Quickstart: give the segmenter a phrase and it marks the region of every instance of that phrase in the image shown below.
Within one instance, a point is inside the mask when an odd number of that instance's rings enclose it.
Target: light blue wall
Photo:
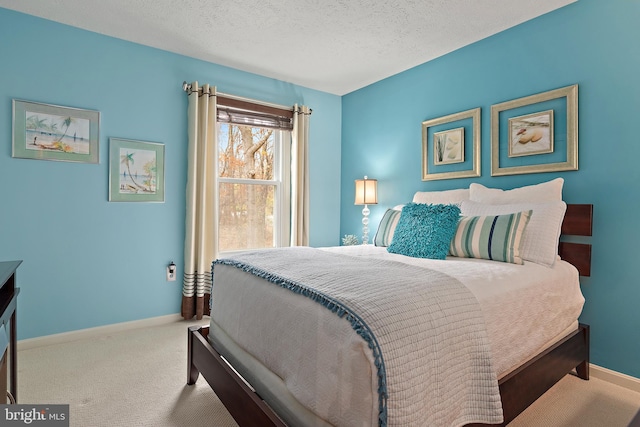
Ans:
[[[181,283],[165,281],[165,266],[172,259],[181,267],[183,255],[186,172],[186,96],[181,87],[183,80],[206,82],[217,85],[219,91],[284,105],[305,104],[313,109],[310,131],[311,244],[316,246],[335,245],[339,243],[339,216],[341,104],[340,97],[85,31],[0,8],[0,221],[0,260],[23,259],[19,270],[18,335],[21,339],[180,312]],[[12,98],[101,111],[100,146],[100,165],[18,159],[11,158]],[[119,137],[164,143],[166,151],[166,203],[108,203],[108,137]]]
[[[637,46],[640,35],[640,0],[581,0],[575,3],[350,94],[343,97],[341,234],[360,234],[361,207],[353,205],[353,180],[366,174],[379,180],[379,205],[371,207],[372,235],[385,208],[409,201],[416,190],[440,190],[466,187],[473,181],[504,189],[541,182],[560,176],[565,179],[564,196],[569,203],[594,203],[594,223],[592,276],[581,281],[586,301],[581,321],[591,325],[591,354],[593,363],[640,378],[640,265],[637,247],[640,236],[637,217],[640,210],[640,146],[638,132],[640,109],[640,57]],[[490,178],[490,105],[576,83],[579,84],[579,171]],[[482,106],[482,174],[481,178],[421,182],[421,121]]]

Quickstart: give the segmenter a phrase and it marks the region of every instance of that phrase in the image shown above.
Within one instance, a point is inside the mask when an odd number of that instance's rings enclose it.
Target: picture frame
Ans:
[[[109,141],[109,201],[114,202],[164,202],[165,164],[165,149],[164,144],[152,142],[111,137]]]
[[[480,120],[481,110],[479,107],[422,122],[422,181],[473,177],[477,177],[481,175],[480,154],[480,145],[481,125]],[[459,141],[459,145],[455,144],[448,151],[445,145],[441,150],[442,156],[439,156],[436,146],[440,137],[440,142],[446,136],[444,143],[450,138]],[[454,146],[459,147],[459,152],[453,150]],[[451,154],[450,159],[447,154]]]
[[[491,175],[493,176],[578,170],[578,84],[556,89],[493,105],[491,109]]]
[[[434,133],[433,138],[433,146],[434,152],[433,157],[434,165],[458,163],[464,162],[464,127]]]
[[[553,153],[553,110],[547,110],[513,118],[509,118],[509,157],[513,157],[542,154]]]
[[[17,158],[87,163],[99,163],[99,140],[100,112],[98,111],[13,99],[12,106],[12,121],[13,125],[12,144],[12,157]]]

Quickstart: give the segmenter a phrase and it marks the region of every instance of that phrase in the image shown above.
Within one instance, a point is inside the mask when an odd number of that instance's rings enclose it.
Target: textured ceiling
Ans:
[[[47,0],[0,0],[0,6],[99,33],[335,94],[342,95],[435,58],[578,0],[324,0]]]

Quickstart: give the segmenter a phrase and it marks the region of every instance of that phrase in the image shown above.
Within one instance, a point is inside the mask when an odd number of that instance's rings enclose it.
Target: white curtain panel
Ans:
[[[292,141],[292,153],[291,184],[292,188],[291,207],[291,246],[309,246],[309,185],[308,150],[309,122],[311,111],[307,106],[298,106],[297,103],[294,107]]]
[[[211,291],[211,266],[218,253],[217,240],[218,231],[217,194],[216,177],[217,173],[216,148],[216,87],[206,84],[199,88],[198,82],[193,82],[188,97],[188,170],[186,194],[186,204],[183,294],[181,314],[186,320],[195,317],[200,320],[204,315],[210,315],[209,298]]]

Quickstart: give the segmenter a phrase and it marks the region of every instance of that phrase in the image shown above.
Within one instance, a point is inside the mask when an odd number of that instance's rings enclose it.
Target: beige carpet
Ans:
[[[59,403],[70,404],[70,425],[77,427],[117,427],[144,426],[157,427],[232,426],[236,425],[202,377],[194,386],[186,386],[186,330],[193,322],[176,322],[169,324],[99,336],[74,342],[18,351],[18,394],[20,403],[54,404]],[[553,427],[569,426],[626,427],[640,408],[640,394],[597,379],[584,381],[572,376],[567,376],[512,423],[510,427],[540,426]]]
[[[70,426],[81,427],[174,426],[178,427],[211,426],[237,426],[205,381],[201,377],[194,386],[186,386],[186,363],[187,327],[196,322],[176,322],[165,325],[133,330],[63,344],[18,351],[18,402],[50,404],[61,403],[70,404]]]

